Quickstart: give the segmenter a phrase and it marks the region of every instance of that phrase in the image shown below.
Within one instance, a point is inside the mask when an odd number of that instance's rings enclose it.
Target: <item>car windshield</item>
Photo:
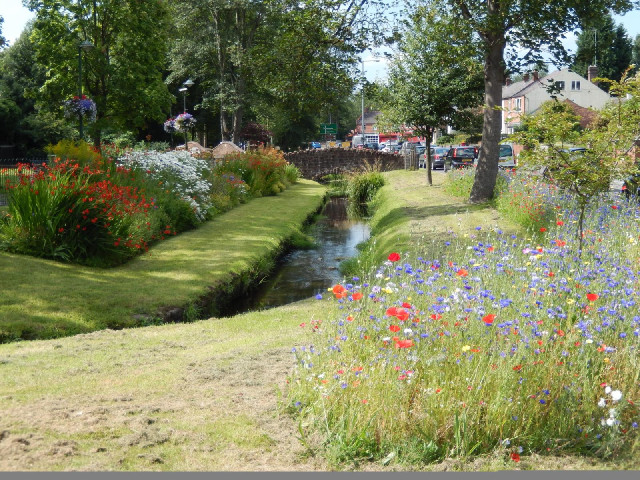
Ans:
[[[464,147],[460,148],[457,148],[456,151],[455,155],[457,156],[464,157],[468,156],[469,157],[474,157],[475,155],[475,151],[474,147]]]
[[[447,153],[448,152],[448,148],[442,147],[433,147],[435,148],[431,148],[431,153],[437,155],[443,155]]]
[[[513,150],[511,145],[500,145],[500,151],[499,156],[501,157],[512,156],[513,154]]]

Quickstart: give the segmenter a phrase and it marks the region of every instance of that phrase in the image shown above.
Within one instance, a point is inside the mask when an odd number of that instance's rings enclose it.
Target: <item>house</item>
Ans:
[[[394,132],[389,132],[381,131],[377,123],[377,117],[382,113],[379,111],[366,109],[364,112],[364,121],[363,123],[361,114],[357,119],[355,129],[351,132],[351,137],[362,135],[362,127],[364,123],[364,142],[362,143],[375,143],[380,144],[388,141],[395,142],[402,140],[416,142],[425,140],[424,138],[415,136],[411,127],[400,126],[400,131]]]
[[[536,112],[542,104],[551,99],[551,94],[546,88],[553,84],[556,88],[558,101],[570,101],[572,106],[584,109],[598,110],[611,100],[611,96],[591,81],[597,76],[597,67],[590,65],[587,79],[567,69],[561,70],[540,78],[537,71],[525,75],[521,81],[512,83],[508,80],[503,87],[502,98],[502,125],[501,134],[506,135],[512,134],[515,128],[520,125],[524,114],[531,114]]]

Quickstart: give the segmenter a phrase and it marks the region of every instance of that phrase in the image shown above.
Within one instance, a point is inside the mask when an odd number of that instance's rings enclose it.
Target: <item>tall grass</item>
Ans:
[[[640,398],[638,348],[640,332],[640,309],[636,300],[640,290],[639,260],[640,207],[617,196],[603,196],[590,213],[583,255],[577,255],[576,215],[557,194],[543,197],[544,209],[556,213],[550,225],[518,237],[478,226],[474,236],[434,239],[401,254],[392,253],[374,274],[334,287],[325,300],[327,314],[309,323],[311,343],[294,347],[299,367],[290,380],[289,407],[300,416],[303,435],[322,434],[329,455],[337,462],[364,458],[381,459],[390,456],[414,466],[452,456],[463,457],[501,451],[508,461],[517,461],[525,454],[574,452],[602,457],[637,448]]]

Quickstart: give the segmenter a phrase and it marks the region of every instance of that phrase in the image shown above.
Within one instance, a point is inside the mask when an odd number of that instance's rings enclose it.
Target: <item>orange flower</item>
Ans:
[[[353,300],[358,301],[356,300],[360,300],[363,296],[363,294],[361,292],[357,292],[353,294]]]
[[[458,275],[456,276],[464,277],[468,276],[468,271],[465,269],[462,268],[458,270],[456,274]]]
[[[412,340],[408,339],[406,340],[398,340],[396,343],[396,348],[409,348],[413,346],[414,346],[414,342]]]
[[[496,317],[496,315],[494,314],[489,314],[485,316],[484,316],[482,320],[487,325],[492,325],[493,322]]]
[[[400,331],[400,326],[391,324],[393,325],[390,325],[389,330],[392,332],[396,332]]]

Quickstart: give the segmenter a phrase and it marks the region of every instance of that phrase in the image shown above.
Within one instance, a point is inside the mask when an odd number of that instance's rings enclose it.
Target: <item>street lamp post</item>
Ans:
[[[90,41],[85,39],[78,46],[78,96],[80,100],[82,97],[82,51],[87,52],[91,50],[94,46]],[[84,135],[83,132],[83,123],[82,112],[79,112],[79,131],[80,139],[83,139]]]
[[[186,97],[188,88],[195,84],[194,83],[191,79],[187,79],[183,84],[184,86],[178,90],[183,93],[183,113],[187,113],[186,104]],[[188,150],[187,141],[187,130],[185,127],[185,133],[184,131],[185,139],[185,150]]]

